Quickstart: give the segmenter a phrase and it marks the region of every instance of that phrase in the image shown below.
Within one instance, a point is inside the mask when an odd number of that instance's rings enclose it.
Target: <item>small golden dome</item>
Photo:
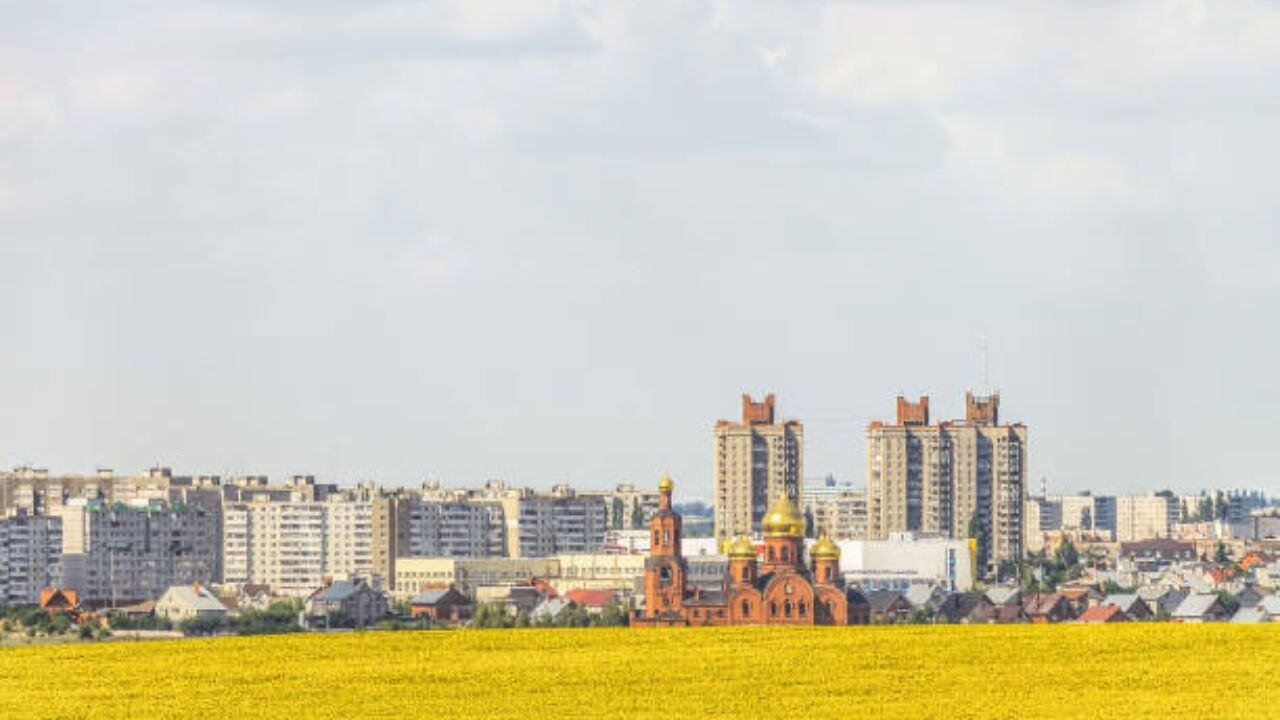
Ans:
[[[784,495],[774,503],[762,521],[761,528],[766,537],[787,537],[800,538],[804,536],[806,524],[805,520],[794,500]]]
[[[746,537],[738,537],[729,544],[727,550],[727,554],[730,560],[755,560],[757,557],[757,552],[755,547]]]
[[[825,534],[824,532],[813,545],[810,550],[810,556],[815,560],[839,560],[841,553],[840,547]]]
[[[674,482],[668,474],[664,474],[662,478],[659,481],[658,486],[659,492],[671,492],[674,487]]]

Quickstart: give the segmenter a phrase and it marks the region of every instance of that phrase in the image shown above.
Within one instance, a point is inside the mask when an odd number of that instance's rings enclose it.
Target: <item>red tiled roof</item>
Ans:
[[[616,597],[617,591],[609,589],[576,589],[567,591],[564,595],[564,599],[570,602],[589,607],[602,607],[606,605]]]
[[[1119,607],[1115,605],[1100,605],[1085,609],[1077,619],[1081,622],[1102,622],[1117,621],[1126,619],[1123,613]]]

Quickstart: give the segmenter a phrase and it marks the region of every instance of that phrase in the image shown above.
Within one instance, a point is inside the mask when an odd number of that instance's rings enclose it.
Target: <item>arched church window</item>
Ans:
[[[663,544],[666,545],[670,543],[670,535],[669,531],[664,530],[662,534],[663,538]]]
[[[792,614],[793,610],[793,605],[789,600],[784,603],[784,616],[789,618]]]
[[[807,607],[806,602],[802,600],[798,605],[798,615],[801,617],[805,617],[807,612]]]
[[[749,601],[744,600],[741,607],[742,609],[742,614],[745,616],[749,616],[751,611],[751,606]]]
[[[669,567],[663,567],[660,571],[660,579],[663,585],[670,584],[671,580],[671,572]]]
[[[778,609],[776,601],[770,601],[770,613],[771,617],[776,617],[778,613]]]
[[[824,567],[824,580],[831,581],[832,571],[830,567]]]
[[[741,575],[742,575],[742,581],[746,581],[750,579],[750,567],[743,567]]]
[[[660,545],[660,534],[656,529],[653,534],[652,544],[656,546]]]
[[[783,562],[789,562],[790,558],[789,548],[784,546],[781,550],[781,558]]]
[[[769,562],[775,561],[775,553],[774,548],[770,547],[767,550],[767,557]]]

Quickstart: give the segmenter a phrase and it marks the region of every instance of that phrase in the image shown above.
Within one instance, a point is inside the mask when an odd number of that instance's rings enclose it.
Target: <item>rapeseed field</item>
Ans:
[[[0,711],[6,717],[59,718],[239,718],[510,717],[514,718],[679,717],[811,718],[816,717],[1065,718],[1280,717],[1280,625],[1129,624],[1112,626],[921,626],[833,628],[559,629],[386,632],[243,637],[153,642],[110,642],[0,650]]]

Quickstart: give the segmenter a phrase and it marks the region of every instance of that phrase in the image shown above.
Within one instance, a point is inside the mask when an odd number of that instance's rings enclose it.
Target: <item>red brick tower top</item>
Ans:
[[[929,396],[920,396],[918,403],[909,402],[905,397],[900,395],[897,399],[897,426],[927,426],[929,422]]]
[[[966,411],[965,420],[967,425],[987,425],[991,426],[998,425],[999,393],[994,393],[988,396],[976,396],[970,392],[966,392]]]
[[[762,424],[774,424],[775,397],[773,393],[768,393],[762,402],[755,402],[749,394],[742,394],[742,421],[743,425]]]

